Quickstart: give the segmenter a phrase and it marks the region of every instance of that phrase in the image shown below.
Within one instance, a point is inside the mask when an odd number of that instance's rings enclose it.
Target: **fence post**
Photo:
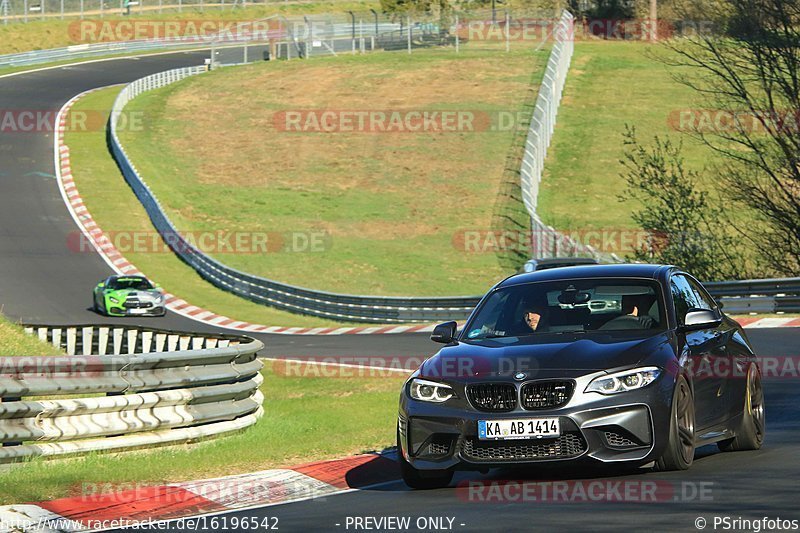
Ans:
[[[28,0],[24,0],[23,4],[24,12],[23,19],[26,24],[28,21]]]
[[[460,28],[459,23],[459,16],[457,13],[455,16],[455,43],[456,53],[460,53],[460,41],[459,32]]]
[[[84,17],[84,0],[80,0],[80,19],[82,20]]]
[[[508,9],[505,12],[505,28],[506,52],[510,52],[510,15]]]
[[[408,16],[407,17],[407,46],[408,54],[412,54],[412,36],[411,19],[410,15]]]
[[[64,18],[64,0],[61,0],[60,3],[60,19],[63,20]]]

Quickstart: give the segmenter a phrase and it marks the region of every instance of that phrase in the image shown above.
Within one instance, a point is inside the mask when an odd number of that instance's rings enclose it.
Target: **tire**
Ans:
[[[671,409],[669,437],[667,446],[661,457],[656,461],[655,470],[664,471],[686,470],[692,465],[695,448],[695,408],[692,390],[686,379],[681,375],[676,382]]]
[[[735,437],[718,443],[719,449],[726,452],[731,451],[738,451],[757,450],[761,448],[765,433],[765,416],[764,397],[760,371],[756,364],[751,364],[747,376],[747,385],[745,393],[742,418]]]
[[[399,430],[397,437],[398,458],[400,465],[402,477],[407,486],[413,489],[423,490],[427,490],[447,487],[452,480],[454,474],[452,470],[438,470],[422,471],[415,469],[412,465],[407,462],[403,456],[400,440]]]

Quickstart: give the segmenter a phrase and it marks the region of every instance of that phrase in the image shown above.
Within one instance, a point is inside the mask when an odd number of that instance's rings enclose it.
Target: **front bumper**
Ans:
[[[143,316],[148,317],[157,316],[165,316],[166,310],[163,304],[147,308],[126,308],[119,304],[113,304],[109,303],[107,309],[107,314],[110,316],[124,317],[131,316],[139,317]]]
[[[673,383],[669,376],[662,375],[657,381],[644,389],[607,396],[596,393],[583,393],[585,386],[580,379],[571,400],[561,408],[542,410],[525,410],[518,407],[511,412],[498,413],[478,411],[465,399],[454,406],[417,401],[402,393],[398,423],[399,444],[405,459],[415,468],[421,470],[461,469],[478,470],[500,466],[550,462],[586,460],[603,463],[625,462],[632,464],[644,464],[655,460],[662,454],[667,442]],[[561,428],[561,437],[515,440],[478,440],[478,420],[521,419],[558,416]]]

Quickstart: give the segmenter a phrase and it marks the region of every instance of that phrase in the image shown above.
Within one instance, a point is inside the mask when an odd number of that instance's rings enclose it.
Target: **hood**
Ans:
[[[513,376],[517,372],[526,372],[530,378],[576,377],[594,372],[634,366],[646,357],[671,345],[669,333],[664,332],[645,338],[635,338],[604,334],[580,335],[547,335],[512,338],[489,339],[467,343],[460,343],[443,348],[438,354],[424,362],[420,369],[420,376],[430,378],[452,377],[466,380]]]
[[[120,289],[121,290],[107,292],[107,294],[121,300],[125,300],[131,297],[135,297],[143,301],[155,301],[162,293],[156,289],[153,289],[144,291],[140,290]]]

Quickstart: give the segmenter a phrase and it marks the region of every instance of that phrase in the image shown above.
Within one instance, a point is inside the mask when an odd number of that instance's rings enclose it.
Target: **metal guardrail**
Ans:
[[[51,456],[103,450],[117,450],[187,441],[230,433],[254,424],[262,413],[263,394],[258,390],[263,380],[260,371],[263,364],[256,355],[263,346],[261,342],[245,336],[197,334],[128,326],[26,326],[26,331],[64,350],[69,355],[37,357],[0,357],[0,464],[40,456]],[[81,395],[77,398],[60,399],[66,395]]]
[[[800,278],[786,278],[782,279],[771,279],[713,282],[703,284],[714,297],[721,301],[727,313],[800,313]]]

